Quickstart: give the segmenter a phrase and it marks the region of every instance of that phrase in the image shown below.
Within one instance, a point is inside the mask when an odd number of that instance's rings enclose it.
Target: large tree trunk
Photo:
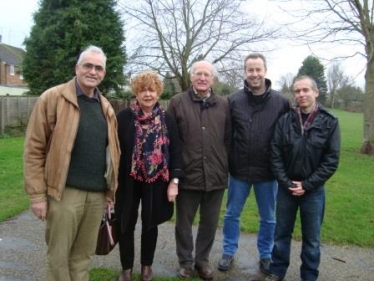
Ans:
[[[365,76],[366,85],[365,86],[365,91],[364,114],[363,143],[360,149],[360,153],[372,155],[374,154],[374,149],[373,145],[374,137],[374,58],[368,58],[366,71]]]

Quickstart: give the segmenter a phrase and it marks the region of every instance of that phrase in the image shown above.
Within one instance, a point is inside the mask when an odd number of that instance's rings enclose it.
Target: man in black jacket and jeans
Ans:
[[[289,101],[278,92],[271,89],[271,81],[265,78],[267,70],[265,57],[261,54],[254,53],[247,56],[244,61],[244,69],[245,79],[243,88],[228,97],[233,132],[232,143],[229,156],[229,164],[230,174],[226,212],[224,219],[223,234],[223,254],[218,266],[219,270],[226,271],[230,269],[235,254],[237,250],[240,232],[240,217],[246,200],[253,186],[259,213],[259,229],[257,243],[260,261],[260,270],[266,272],[270,263],[271,253],[274,239],[275,219],[275,204],[277,189],[277,184],[275,178],[270,169],[270,141],[273,135],[275,125],[280,116],[290,110]]]
[[[302,232],[302,242],[300,276],[303,281],[316,281],[319,273],[318,269],[320,261],[320,232],[324,214],[325,200],[324,184],[335,172],[338,166],[340,147],[340,132],[338,120],[324,109],[316,100],[319,94],[316,82],[308,76],[301,76],[296,78],[293,86],[296,104],[296,108],[281,118],[277,124],[271,146],[271,161],[272,169],[278,181],[279,187],[277,199],[275,240],[272,255],[272,262],[270,266],[270,275],[266,277],[266,281],[282,281],[290,263],[290,251],[292,234],[298,209],[300,213]]]

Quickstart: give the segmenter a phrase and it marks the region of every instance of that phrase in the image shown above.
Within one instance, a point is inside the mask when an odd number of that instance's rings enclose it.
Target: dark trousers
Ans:
[[[176,225],[175,229],[176,243],[176,250],[180,266],[186,268],[191,268],[195,265],[197,267],[202,267],[209,264],[209,255],[212,248],[218,223],[224,190],[218,190],[207,192],[202,191],[180,190],[176,202]],[[195,245],[195,258],[193,258],[193,252],[194,246],[192,230],[192,225],[196,215],[198,208],[200,217],[199,222]]]
[[[138,217],[138,211],[140,202],[144,200],[144,189],[150,186],[145,186],[139,183],[134,185],[133,196],[133,207],[131,211],[131,216],[129,220],[129,224],[125,232],[119,235],[119,243],[120,257],[121,263],[123,270],[133,268],[134,260],[134,232],[136,224]],[[142,222],[141,245],[141,258],[140,256],[141,265],[148,266],[153,264],[153,261],[157,242],[158,234],[158,227],[156,226],[150,228],[144,225],[144,220],[145,222],[143,211],[144,208],[142,208]]]
[[[325,189],[322,187],[314,191],[308,191],[301,197],[294,196],[289,192],[283,188],[279,188],[277,197],[276,220],[275,240],[272,255],[273,264],[271,264],[270,271],[279,277],[284,277],[290,263],[291,241],[297,213],[300,209],[300,214],[302,233],[302,247],[300,256],[302,261],[300,269],[300,276],[302,280],[313,281],[317,280],[319,273],[318,269],[320,262],[320,238],[322,222],[323,222],[325,202]]]

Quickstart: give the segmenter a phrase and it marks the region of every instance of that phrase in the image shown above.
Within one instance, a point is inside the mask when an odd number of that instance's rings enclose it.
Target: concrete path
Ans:
[[[45,223],[38,221],[28,210],[17,217],[0,224],[0,281],[45,281],[46,249],[44,238],[44,231]],[[322,262],[320,268],[320,276],[319,281],[374,281],[374,249],[369,249],[350,246],[344,246],[322,245]],[[242,234],[238,252],[236,256],[233,269],[228,273],[215,272],[215,281],[237,281],[262,280],[263,276],[258,271],[258,259],[256,247],[256,235]],[[159,227],[159,237],[153,269],[156,276],[175,276],[178,268],[178,262],[175,254],[174,223],[165,223]],[[121,270],[117,246],[109,256],[95,256],[91,267],[102,267]],[[300,263],[299,258],[300,242],[293,241],[292,261],[285,281],[300,281],[298,270]],[[221,256],[222,230],[218,229],[215,243],[211,255],[211,265],[215,268]],[[137,245],[136,260],[139,261],[139,247]],[[139,272],[139,262],[137,262],[134,271]],[[136,230],[140,237],[140,226]],[[139,245],[139,239],[136,244]]]

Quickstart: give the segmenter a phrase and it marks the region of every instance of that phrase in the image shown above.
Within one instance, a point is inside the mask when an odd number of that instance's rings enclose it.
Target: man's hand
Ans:
[[[298,181],[293,181],[292,184],[293,182],[293,187],[289,187],[289,191],[293,194],[291,195],[297,196],[301,196],[305,194],[305,191],[302,186],[302,182]]]
[[[170,202],[174,202],[176,198],[176,197],[178,194],[178,185],[172,182],[170,182],[168,186],[167,193],[168,201]]]
[[[47,210],[48,206],[46,200],[45,202],[35,203],[31,204],[31,210],[37,218],[38,218],[43,221],[46,219],[47,215]]]

